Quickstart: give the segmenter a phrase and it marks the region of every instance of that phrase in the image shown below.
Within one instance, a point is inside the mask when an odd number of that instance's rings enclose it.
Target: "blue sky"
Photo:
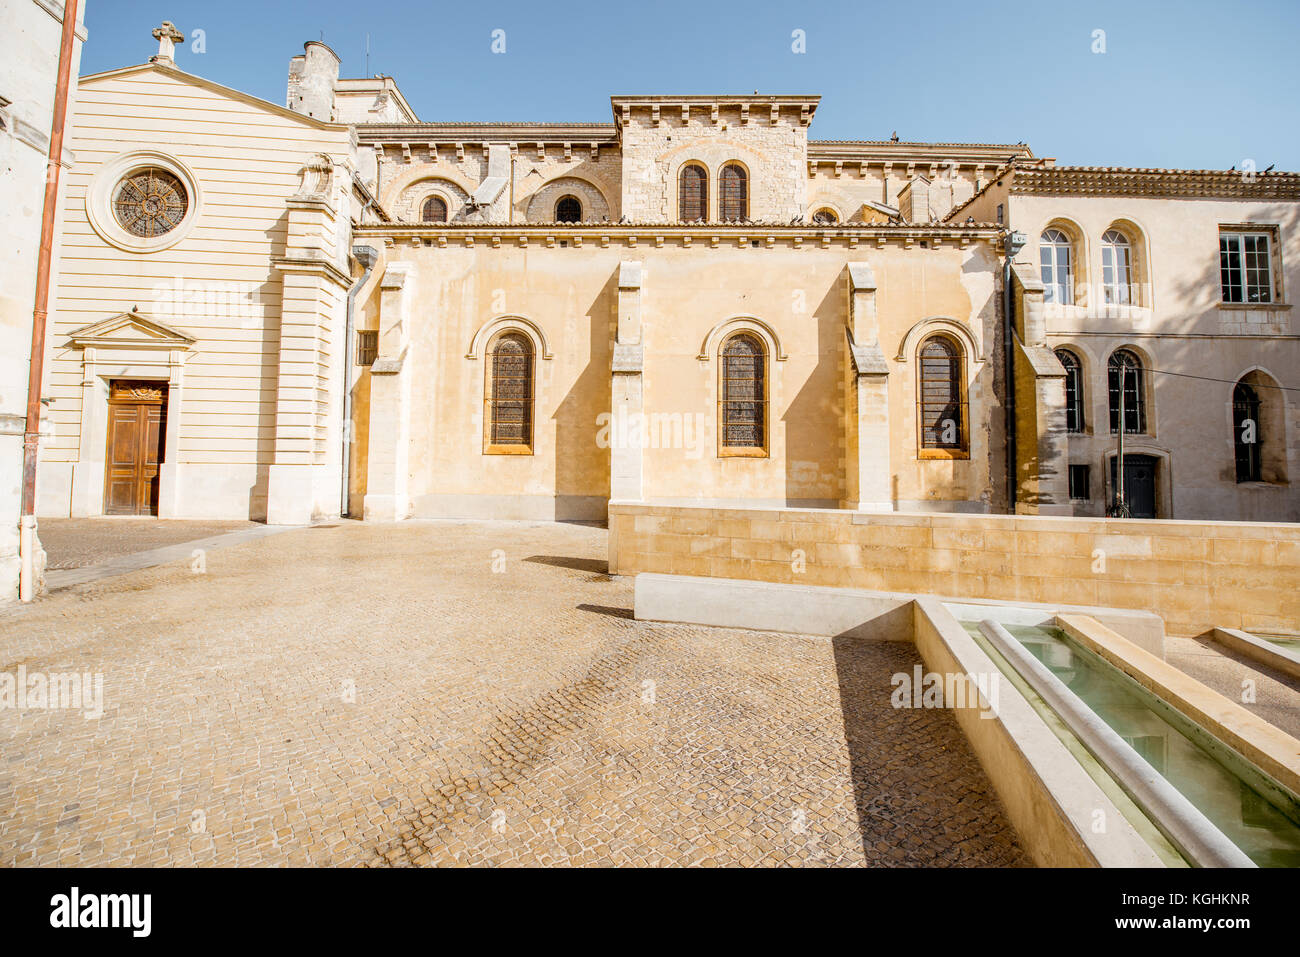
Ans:
[[[276,102],[284,102],[287,63],[307,39],[324,39],[342,58],[344,76],[364,75],[365,34],[370,33],[370,72],[392,74],[422,120],[610,120],[608,96],[614,93],[813,93],[823,97],[811,134],[816,139],[885,139],[896,129],[903,140],[1026,142],[1039,154],[1070,164],[1227,168],[1251,158],[1259,168],[1300,169],[1300,76],[1295,49],[1300,36],[1300,1],[1288,0],[1154,2],[1150,0],[1014,3],[1001,0],[931,0],[925,3],[825,0],[799,2],[683,0],[446,3],[441,0],[316,0],[312,4],[274,0],[88,0],[84,74],[144,61],[156,48],[149,31],[165,18],[173,21],[190,37],[203,30],[206,52],[178,48],[181,68]],[[505,30],[505,54],[492,53],[493,30]],[[806,53],[793,53],[793,31],[804,30]],[[1104,31],[1105,53],[1093,53],[1097,30]]]

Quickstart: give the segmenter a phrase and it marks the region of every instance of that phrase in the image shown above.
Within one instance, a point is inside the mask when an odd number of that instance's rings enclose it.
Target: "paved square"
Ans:
[[[889,707],[890,676],[919,660],[911,646],[644,623],[631,620],[632,581],[604,576],[605,530],[575,525],[427,522],[382,526],[343,522],[211,551],[198,572],[186,561],[69,588],[27,607],[0,612],[0,672],[103,672],[105,715],[97,720],[69,710],[0,710],[0,863],[8,865],[765,864],[1021,865],[1028,861],[950,714]]]

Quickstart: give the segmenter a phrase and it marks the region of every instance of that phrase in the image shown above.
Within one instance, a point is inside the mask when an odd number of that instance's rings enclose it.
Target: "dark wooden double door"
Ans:
[[[104,513],[108,515],[156,515],[158,511],[158,475],[164,456],[167,404],[167,387],[165,383],[114,379],[110,384]]]

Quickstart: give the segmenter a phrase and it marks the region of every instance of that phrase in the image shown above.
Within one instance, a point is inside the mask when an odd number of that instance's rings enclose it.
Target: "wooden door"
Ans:
[[[156,515],[158,510],[158,472],[164,456],[166,409],[166,384],[115,380],[110,385],[104,514],[110,515]]]
[[[1125,499],[1129,507],[1130,517],[1153,519],[1157,517],[1156,499],[1156,471],[1159,461],[1153,456],[1136,454],[1125,456],[1124,473]],[[1116,480],[1116,460],[1111,458],[1111,479],[1113,488]]]

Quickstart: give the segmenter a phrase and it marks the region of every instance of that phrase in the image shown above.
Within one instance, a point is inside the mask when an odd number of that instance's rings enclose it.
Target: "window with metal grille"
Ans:
[[[838,223],[838,217],[834,211],[826,208],[823,208],[814,213],[813,220],[814,224],[821,225],[834,225]]]
[[[1040,260],[1041,280],[1044,286],[1044,301],[1062,304],[1073,304],[1072,244],[1068,236],[1060,229],[1049,228],[1040,235]]]
[[[942,335],[931,337],[923,343],[918,353],[918,414],[921,436],[921,448],[956,451],[966,451],[965,398],[962,380],[962,357],[960,348],[954,340]]]
[[[1133,264],[1132,245],[1127,237],[1120,230],[1110,229],[1102,235],[1102,272],[1104,301],[1108,304],[1119,305],[1128,305],[1136,302],[1132,283]]]
[[[766,452],[766,424],[767,400],[765,376],[766,352],[761,342],[753,335],[742,333],[728,338],[721,351],[721,378],[719,419],[721,424],[720,449],[762,454]]]
[[[725,222],[739,221],[748,218],[748,189],[747,174],[743,167],[735,164],[730,164],[723,167],[720,174],[719,204],[720,219]]]
[[[679,220],[685,222],[695,222],[707,219],[708,211],[708,183],[706,170],[698,165],[693,164],[683,167],[679,175]]]
[[[1236,482],[1261,482],[1261,465],[1260,400],[1256,389],[1244,382],[1237,382],[1233,394],[1233,417]]]
[[[113,197],[113,210],[119,224],[128,232],[135,236],[150,238],[161,236],[176,228],[184,218],[189,207],[189,199],[185,187],[178,178],[166,170],[155,168],[147,168],[133,173],[118,184]]]
[[[1126,434],[1144,434],[1146,430],[1144,372],[1140,358],[1128,350],[1117,350],[1108,360],[1109,412],[1111,434],[1118,434],[1120,417],[1121,382],[1123,386],[1124,428]]]
[[[1065,404],[1067,432],[1080,433],[1084,431],[1084,398],[1082,370],[1080,361],[1074,353],[1065,349],[1058,349],[1055,353],[1065,369]]]
[[[1085,464],[1081,465],[1071,464],[1068,468],[1069,498],[1073,500],[1090,500],[1090,466]]]
[[[360,366],[372,366],[377,358],[378,340],[378,331],[372,330],[358,330],[357,337],[356,364]]]
[[[448,221],[448,210],[446,202],[439,196],[431,196],[424,201],[421,213],[421,222],[444,223]]]
[[[489,445],[496,450],[521,451],[530,449],[532,444],[533,396],[533,348],[531,340],[521,333],[506,333],[498,338],[493,345],[490,362]]]
[[[555,211],[555,221],[565,223],[576,223],[582,221],[582,206],[580,200],[572,195],[562,197],[557,203]]]
[[[1226,303],[1269,303],[1273,301],[1272,263],[1270,237],[1269,233],[1220,232],[1220,261],[1222,301]]]

